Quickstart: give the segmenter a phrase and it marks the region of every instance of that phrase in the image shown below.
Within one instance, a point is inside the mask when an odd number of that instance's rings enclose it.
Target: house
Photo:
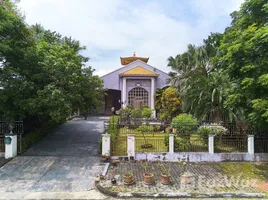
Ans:
[[[105,95],[104,100],[104,106],[100,113],[105,114],[112,114],[111,108],[114,107],[116,111],[129,105],[135,108],[141,108],[147,106],[153,110],[155,109],[154,102],[154,97],[156,89],[166,87],[169,76],[168,74],[148,64],[149,58],[141,57],[136,57],[135,52],[132,57],[120,57],[122,67],[116,70],[101,77],[104,83],[104,88],[108,89],[107,95]],[[154,114],[155,117],[155,111]]]

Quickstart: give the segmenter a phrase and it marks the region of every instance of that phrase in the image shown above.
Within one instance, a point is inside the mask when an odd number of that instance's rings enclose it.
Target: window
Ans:
[[[128,94],[128,105],[129,105],[135,108],[141,108],[145,106],[148,106],[148,93],[145,89],[140,87],[136,87],[136,88],[131,89]]]

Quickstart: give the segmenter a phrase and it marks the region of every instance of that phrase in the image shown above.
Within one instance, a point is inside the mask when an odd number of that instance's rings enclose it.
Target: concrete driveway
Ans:
[[[94,179],[102,170],[103,166],[99,164],[98,151],[98,142],[103,131],[103,121],[108,119],[104,117],[90,117],[88,120],[78,119],[67,122],[57,127],[54,131],[49,134],[38,143],[22,155],[17,157],[2,167],[0,169],[0,192],[77,192],[86,191],[92,189],[94,185]]]

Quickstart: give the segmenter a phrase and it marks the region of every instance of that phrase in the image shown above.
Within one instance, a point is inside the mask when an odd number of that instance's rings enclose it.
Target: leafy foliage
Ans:
[[[142,111],[139,109],[132,109],[131,112],[131,116],[130,114],[131,118],[141,118],[142,116]]]
[[[267,36],[268,29],[267,25],[268,17],[268,5],[267,1],[257,0],[247,0],[241,7],[240,11],[232,13],[232,25],[225,31],[224,36],[221,42],[220,53],[216,60],[218,63],[222,63],[221,68],[228,74],[230,78],[236,82],[235,87],[230,91],[229,96],[226,102],[226,105],[233,108],[239,108],[243,110],[244,118],[248,120],[252,120],[256,125],[263,126],[267,125],[268,119],[268,104],[267,95],[268,89],[267,80],[268,68],[267,70],[268,56],[268,34]]]
[[[181,101],[180,100],[178,97],[177,91],[176,88],[172,87],[170,87],[164,90],[158,90],[158,92],[156,94],[156,109],[160,111],[160,119],[169,121],[170,120],[174,117],[179,114],[180,110]]]
[[[171,126],[176,129],[177,134],[180,135],[189,135],[193,133],[193,130],[195,130],[197,126],[198,122],[196,118],[193,118],[193,116],[189,114],[181,114],[176,117],[172,119]]]
[[[74,40],[70,37],[64,37],[58,33],[49,30],[45,30],[41,25],[27,26],[17,10],[14,4],[7,0],[3,2],[0,8],[0,61],[1,65],[0,72],[0,100],[1,102],[0,111],[6,119],[14,119],[18,117],[27,118],[37,118],[41,121],[46,121],[63,122],[70,116],[79,109],[82,112],[87,116],[89,111],[96,111],[100,108],[102,104],[100,100],[103,94],[102,82],[100,78],[93,75],[93,70],[85,64],[90,59],[79,54],[86,48],[81,46],[79,41]]]
[[[147,118],[151,118],[152,114],[152,109],[150,108],[144,107],[142,110],[142,117]]]
[[[115,148],[117,136],[118,130],[118,128],[116,124],[118,123],[119,117],[117,116],[113,116],[109,118],[109,123],[108,134],[112,135],[111,136],[111,141],[113,151]],[[100,145],[102,145],[102,142],[100,142]]]
[[[268,28],[267,24],[268,20],[268,2],[261,0],[246,0],[242,5],[239,11],[231,13],[232,21],[231,26],[226,28],[223,34],[217,33],[213,33],[205,40],[201,46],[189,45],[187,51],[174,57],[168,58],[168,64],[172,70],[170,83],[177,88],[182,102],[182,108],[184,112],[190,113],[199,119],[204,119],[208,116],[212,115],[215,122],[219,122],[222,118],[230,120],[234,119],[245,121],[251,121],[259,127],[267,127],[268,123],[268,70],[267,66],[268,62]]]

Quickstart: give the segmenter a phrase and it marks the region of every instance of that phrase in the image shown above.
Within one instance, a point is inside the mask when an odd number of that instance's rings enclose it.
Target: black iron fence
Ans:
[[[246,152],[248,151],[247,147],[249,146],[247,144],[248,140],[248,136],[246,135],[219,135],[214,137],[214,150],[216,153],[231,152]]]
[[[208,137],[203,137],[199,135],[195,134],[194,135],[184,136],[175,136],[174,139],[174,152],[208,152]]]
[[[268,153],[268,135],[255,135],[254,138],[254,152],[257,153]]]
[[[5,152],[5,148],[4,139],[4,135],[0,135],[0,152]]]
[[[116,136],[116,140],[113,140],[112,150],[115,155],[127,155],[127,134],[135,134],[135,152],[168,152],[169,142],[169,133],[174,133],[174,152],[208,152],[208,138],[209,134],[214,134],[214,150],[216,153],[233,152],[248,152],[248,135],[254,135],[254,145],[256,153],[268,153],[268,135],[258,135],[259,132],[250,126],[247,126],[230,122],[223,122],[219,124],[211,123],[195,123],[191,124],[187,123],[182,123],[174,129],[170,124],[165,124],[158,121],[152,121],[134,120],[129,124],[115,124]],[[211,131],[204,131],[204,128]]]

